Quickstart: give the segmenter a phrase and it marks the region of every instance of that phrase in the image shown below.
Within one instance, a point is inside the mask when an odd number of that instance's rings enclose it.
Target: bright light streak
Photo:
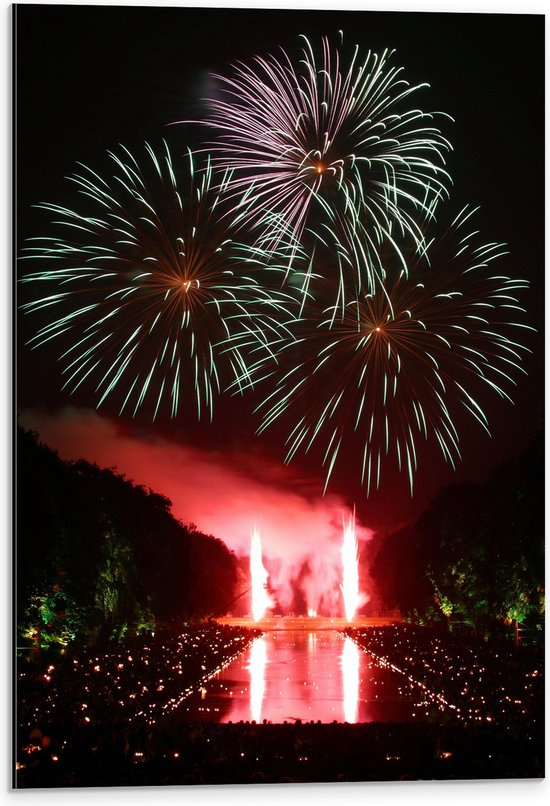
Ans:
[[[355,512],[347,520],[343,519],[343,543],[341,552],[343,571],[343,578],[341,587],[344,600],[345,613],[348,621],[352,621],[359,605],[359,593],[358,552],[355,525]]]
[[[266,609],[273,604],[266,590],[268,574],[263,564],[261,539],[258,530],[254,528],[252,534],[250,556],[250,567],[252,591],[252,614],[255,621],[258,621],[264,616]]]
[[[249,671],[250,677],[250,707],[251,719],[260,722],[265,688],[265,670],[267,659],[267,645],[264,637],[258,637],[251,646],[250,655]]]
[[[351,638],[346,637],[344,643],[341,662],[342,666],[344,704],[344,720],[349,723],[355,723],[357,718],[359,687],[359,667],[360,661],[358,648]]]

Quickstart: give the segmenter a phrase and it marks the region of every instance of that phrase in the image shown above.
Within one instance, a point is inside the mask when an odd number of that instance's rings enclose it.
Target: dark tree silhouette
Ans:
[[[190,569],[192,576],[187,599],[190,616],[213,616],[221,614],[230,604],[236,595],[236,591],[244,584],[243,575],[235,555],[222,541],[210,535],[206,535],[198,531],[190,525],[189,532],[190,554]]]
[[[524,453],[506,462],[481,485],[465,484],[448,486],[439,493],[416,523],[387,536],[378,551],[370,569],[379,596],[388,607],[398,607],[406,617],[416,620],[444,619],[450,623],[463,622],[477,631],[487,631],[497,624],[532,623],[540,629],[544,610],[544,449],[542,436],[532,439]]]
[[[370,567],[370,574],[374,582],[378,597],[387,609],[397,609],[414,620],[421,622],[434,617],[435,612],[432,586],[426,574],[428,548],[422,534],[413,525],[400,529],[386,536]]]
[[[172,516],[170,500],[155,492],[133,483],[112,469],[105,469],[84,461],[64,462],[33,433],[18,429],[16,546],[17,554],[17,612],[19,640],[29,641],[36,647],[75,640],[116,639],[130,633],[169,627],[184,618],[214,615],[235,597],[240,580],[237,560],[221,540],[185,526]]]

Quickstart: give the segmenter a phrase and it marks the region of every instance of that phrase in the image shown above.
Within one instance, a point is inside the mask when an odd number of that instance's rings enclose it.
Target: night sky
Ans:
[[[362,537],[398,526],[420,514],[441,486],[452,481],[481,481],[506,458],[521,451],[543,423],[544,225],[544,18],[524,15],[331,11],[59,6],[26,6],[16,10],[17,239],[20,246],[27,237],[46,234],[47,217],[30,207],[40,201],[64,202],[68,184],[62,178],[73,171],[78,160],[90,165],[102,163],[106,150],[121,143],[131,150],[166,136],[181,154],[194,136],[187,128],[167,125],[198,114],[210,71],[226,72],[235,60],[297,47],[300,32],[311,39],[343,29],[346,40],[357,42],[363,51],[393,48],[411,83],[429,82],[419,104],[451,114],[455,121],[444,129],[454,148],[446,163],[454,183],[448,206],[455,212],[467,203],[482,206],[476,220],[485,241],[506,241],[512,254],[502,263],[509,274],[530,280],[531,288],[525,298],[529,323],[540,332],[528,342],[534,353],[524,364],[529,374],[513,392],[514,407],[494,395],[488,409],[492,440],[470,420],[461,430],[463,461],[454,473],[432,442],[420,448],[414,498],[410,497],[406,474],[384,475],[381,490],[367,499],[356,478],[347,475],[345,461],[334,473],[326,498],[322,497],[324,478],[317,455],[296,460],[283,469],[284,447],[277,429],[258,437],[253,434],[258,423],[239,399],[220,401],[213,424],[184,420],[117,419],[107,406],[96,414],[92,391],[83,387],[71,398],[62,392],[55,351],[46,347],[31,353],[24,343],[33,330],[28,316],[21,325],[18,346],[17,410],[22,425],[38,430],[42,440],[68,458],[82,457],[112,467],[172,498],[175,515],[225,539],[234,549],[245,552],[252,520],[262,524],[273,551],[290,552],[299,532],[304,556],[310,556],[326,532],[328,541],[343,508],[356,506]]]

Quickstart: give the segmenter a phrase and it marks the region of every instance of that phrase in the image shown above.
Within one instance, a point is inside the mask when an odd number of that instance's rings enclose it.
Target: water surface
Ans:
[[[250,721],[279,723],[297,721],[345,722],[400,721],[410,719],[415,710],[414,701],[401,675],[377,667],[370,656],[355,645],[352,640],[333,630],[306,631],[279,631],[268,632],[253,641],[250,647],[207,683],[201,693],[184,702],[180,709],[181,716],[188,720],[224,722]]]

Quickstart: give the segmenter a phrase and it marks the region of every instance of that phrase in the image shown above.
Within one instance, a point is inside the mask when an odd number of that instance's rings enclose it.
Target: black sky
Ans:
[[[529,15],[329,11],[16,5],[15,9],[16,201],[18,242],[43,232],[44,218],[30,208],[39,201],[62,201],[67,188],[63,178],[74,170],[77,160],[92,165],[103,159],[106,150],[121,143],[130,148],[168,136],[185,147],[188,132],[166,124],[196,116],[201,96],[207,91],[209,71],[225,71],[234,60],[248,61],[256,54],[296,48],[300,32],[313,39],[343,29],[346,40],[357,42],[363,50],[396,49],[395,63],[403,65],[410,83],[429,82],[421,102],[427,107],[449,113],[456,121],[444,130],[454,146],[447,165],[454,182],[450,205],[455,212],[467,203],[482,206],[477,220],[485,240],[507,241],[511,254],[506,271],[532,282],[528,298],[529,320],[540,332],[531,345],[536,353],[525,364],[530,376],[515,391],[515,407],[495,399],[490,415],[493,439],[473,427],[464,432],[462,443],[464,461],[453,476],[433,446],[422,451],[414,501],[408,497],[406,476],[387,479],[381,491],[367,502],[342,469],[335,475],[333,489],[357,504],[370,523],[389,527],[419,512],[442,483],[466,479],[480,480],[506,457],[523,449],[529,437],[542,429],[544,406],[544,17]],[[55,359],[44,350],[31,355],[20,341],[17,409],[60,406],[68,400],[60,393]],[[253,443],[251,422],[242,419],[237,403],[230,402],[223,435],[232,445]],[[214,444],[220,440],[219,426],[189,426],[178,421],[158,426],[169,430],[174,438]],[[260,449],[281,460],[284,453],[275,433],[259,442]],[[297,465],[315,478],[318,465],[308,461]],[[84,392],[72,404],[91,405]]]

